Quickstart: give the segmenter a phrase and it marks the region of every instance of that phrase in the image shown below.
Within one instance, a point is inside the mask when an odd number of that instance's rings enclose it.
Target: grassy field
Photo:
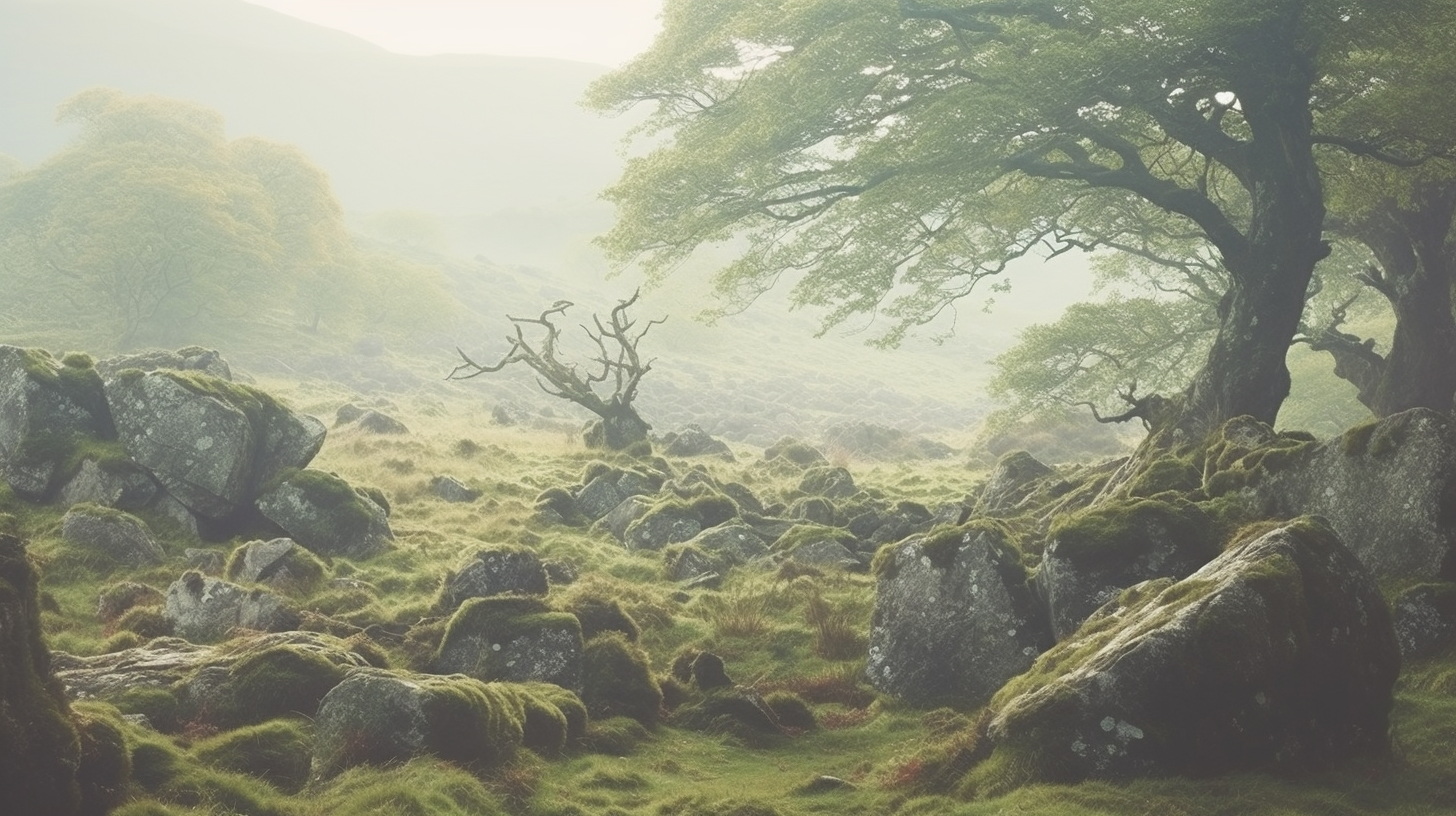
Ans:
[[[636,621],[655,673],[665,676],[684,650],[708,650],[722,657],[734,682],[764,694],[792,692],[808,703],[817,725],[770,737],[694,731],[665,724],[649,731],[612,721],[596,724],[586,744],[551,759],[523,751],[516,761],[478,776],[430,757],[393,767],[354,769],[326,783],[310,785],[252,761],[271,750],[296,762],[306,756],[312,725],[305,719],[281,721],[243,735],[183,732],[169,736],[120,723],[134,756],[132,800],[115,812],[124,816],[419,814],[532,814],[541,816],[789,816],[816,814],[1197,814],[1424,815],[1456,812],[1456,658],[1406,668],[1397,696],[1393,756],[1303,777],[1261,775],[1030,787],[994,800],[963,802],[945,795],[957,747],[963,745],[976,711],[915,710],[877,696],[860,681],[874,586],[868,574],[736,570],[719,589],[685,591],[663,578],[661,555],[627,551],[605,531],[544,522],[534,504],[544,490],[578,484],[586,467],[603,458],[562,430],[495,426],[485,402],[464,389],[432,388],[382,401],[327,382],[266,379],[258,384],[298,408],[329,420],[345,401],[373,402],[411,426],[408,436],[376,436],[348,426],[332,431],[315,464],[359,485],[381,488],[390,500],[397,548],[369,561],[333,560],[327,575],[359,582],[349,589],[323,587],[298,594],[292,602],[351,625],[428,620],[442,580],[481,544],[515,544],[578,567],[580,580],[551,590],[553,605],[590,595],[615,597]],[[95,615],[97,593],[121,579],[137,580],[163,589],[183,571],[188,543],[155,518],[169,560],[163,566],[125,575],[69,550],[59,536],[59,512],[24,504],[3,492],[0,509],[31,543],[48,602],[42,625],[51,648],[87,656],[134,643],[136,636],[106,628]],[[958,503],[985,477],[963,459],[894,463],[858,461],[846,454],[836,457],[868,495],[887,502]],[[735,460],[675,460],[665,463],[678,475],[696,468],[747,486],[766,502],[792,498],[797,473],[763,461],[762,449],[735,444]],[[454,477],[484,493],[475,503],[451,504],[432,496],[428,483],[440,474]],[[388,646],[390,665],[412,668],[419,655]],[[209,544],[225,555],[243,541]],[[92,706],[92,716],[114,717],[104,706]]]

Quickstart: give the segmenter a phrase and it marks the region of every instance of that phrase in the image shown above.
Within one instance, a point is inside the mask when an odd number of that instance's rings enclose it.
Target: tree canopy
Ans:
[[[326,174],[295,147],[253,137],[228,139],[221,114],[197,103],[97,88],[79,93],[59,107],[58,120],[80,126],[73,142],[36,167],[17,171],[0,182],[0,274],[8,291],[0,316],[9,325],[68,327],[68,340],[123,347],[217,340],[231,330],[253,330],[270,315],[299,314],[314,331],[326,320],[385,332],[393,324],[428,325],[450,311],[451,304],[437,273],[383,252],[360,252],[348,230]],[[386,305],[366,310],[371,299]]]
[[[797,304],[827,307],[831,325],[861,312],[882,319],[887,343],[947,312],[985,278],[1005,274],[1008,263],[1031,252],[1103,245],[1164,217],[1209,245],[1229,283],[1217,304],[1218,330],[1167,422],[1193,434],[1238,413],[1273,421],[1290,385],[1284,355],[1297,330],[1315,263],[1325,256],[1323,192],[1315,161],[1314,107],[1324,76],[1358,52],[1377,52],[1432,14],[1433,0],[1338,2],[1331,0],[1107,0],[1071,5],[1032,1],[962,3],[815,0],[668,0],[661,34],[648,53],[594,85],[588,100],[603,110],[656,103],[646,127],[662,144],[631,163],[609,195],[621,216],[604,244],[619,261],[640,257],[651,275],[667,274],[701,245],[740,240],[744,251],[715,279],[720,295],[742,302],[787,277]],[[1365,150],[1367,139],[1343,137],[1347,149]]]

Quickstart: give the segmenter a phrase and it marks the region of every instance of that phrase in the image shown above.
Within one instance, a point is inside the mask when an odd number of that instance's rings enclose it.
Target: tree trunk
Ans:
[[[635,443],[646,439],[651,426],[637,414],[630,404],[623,404],[615,402],[606,403],[603,410],[597,410],[600,419],[590,424],[582,436],[587,447],[620,450],[626,448]]]
[[[1291,385],[1285,356],[1298,327],[1315,264],[1330,252],[1321,235],[1325,212],[1320,180],[1313,156],[1307,82],[1294,78],[1284,82],[1238,89],[1238,98],[1253,135],[1248,151],[1252,213],[1245,243],[1219,247],[1232,284],[1220,305],[1221,325],[1204,364],[1185,394],[1172,442],[1196,442],[1234,416],[1249,415],[1272,426]]]

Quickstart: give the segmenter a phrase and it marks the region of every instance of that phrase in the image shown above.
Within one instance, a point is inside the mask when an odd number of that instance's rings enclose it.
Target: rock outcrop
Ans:
[[[42,350],[0,345],[0,474],[16,494],[34,502],[46,500],[68,474],[65,469],[85,441],[113,439],[113,433],[100,378],[88,357],[72,354],[58,361]]]
[[[448,580],[441,593],[440,606],[447,610],[454,610],[467,600],[506,594],[545,595],[549,589],[547,575],[541,560],[533,551],[509,547],[490,547],[479,550],[470,561]]]
[[[941,703],[974,704],[986,699],[1012,677],[1026,670],[1051,640],[1044,613],[1036,603],[1026,573],[1003,531],[988,522],[973,522],[964,528],[945,530],[931,537],[915,536],[878,554],[873,568],[878,577],[866,673],[873,687],[921,706]]]
[[[393,540],[385,509],[364,493],[352,487],[341,478],[319,470],[303,469],[290,474],[257,497],[256,506],[262,514],[285,530],[293,540],[313,552],[323,556],[342,556],[354,558],[368,558],[387,550]]]
[[[583,644],[581,623],[574,614],[551,611],[544,602],[533,597],[506,597],[476,598],[465,601],[452,617],[433,661],[433,670],[440,673],[460,673],[486,681],[542,681],[575,690],[581,688]]]
[[[1389,612],[1370,573],[1321,519],[1303,518],[1237,545],[1183,581],[1163,579],[1138,585],[1098,611],[1076,633],[1043,655],[1027,673],[1007,684],[992,700],[982,738],[992,748],[989,758],[971,772],[966,784],[976,795],[994,795],[1021,784],[1182,774],[1202,776],[1256,768],[1308,768],[1387,749],[1393,685],[1399,670],[1399,655]]]
[[[291,628],[297,619],[279,597],[261,588],[250,589],[196,572],[188,572],[167,588],[163,614],[173,623],[175,633],[182,638],[199,643],[214,642],[225,638],[236,630],[275,632]]]
[[[115,564],[131,568],[160,565],[164,559],[163,550],[151,531],[143,521],[129,514],[95,505],[76,505],[62,517],[62,538],[69,545],[101,557]]]

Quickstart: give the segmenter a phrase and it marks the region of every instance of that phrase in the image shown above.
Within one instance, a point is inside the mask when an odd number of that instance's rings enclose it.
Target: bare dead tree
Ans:
[[[511,364],[523,363],[537,373],[537,383],[548,394],[580,405],[600,417],[585,433],[588,446],[621,449],[646,438],[650,425],[642,419],[633,406],[641,380],[651,368],[653,361],[641,358],[637,347],[653,326],[663,323],[666,318],[650,321],[638,330],[638,321],[628,317],[627,310],[638,301],[639,291],[615,305],[604,324],[600,315],[593,315],[592,326],[581,326],[597,350],[590,369],[584,373],[577,364],[563,362],[558,358],[561,329],[554,320],[575,304],[569,301],[558,301],[535,318],[506,316],[515,326],[514,336],[505,338],[511,348],[493,365],[478,364],[462,350],[456,348],[463,362],[450,372],[448,379],[469,379],[483,374],[498,372]],[[536,344],[527,338],[527,329],[533,326],[546,333]],[[613,388],[609,396],[603,397],[597,389],[606,386]]]

